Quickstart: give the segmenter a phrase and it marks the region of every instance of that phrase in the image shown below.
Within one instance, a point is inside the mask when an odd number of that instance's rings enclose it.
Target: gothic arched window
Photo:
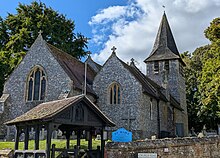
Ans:
[[[114,83],[110,85],[109,90],[109,103],[112,104],[120,104],[121,102],[121,89],[119,84],[118,83]]]
[[[41,67],[37,66],[30,72],[30,74],[27,81],[27,101],[44,100],[45,96],[46,86],[47,81],[46,80],[46,76],[44,71]]]

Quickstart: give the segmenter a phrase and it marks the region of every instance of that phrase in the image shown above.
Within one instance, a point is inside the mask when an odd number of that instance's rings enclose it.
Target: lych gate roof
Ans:
[[[73,96],[75,97],[66,98],[61,100],[57,100],[43,103],[38,105],[24,114],[12,120],[5,123],[7,125],[12,125],[20,123],[29,122],[34,122],[32,121],[41,122],[46,122],[51,120],[57,115],[61,112],[67,109],[68,107],[76,105],[81,101],[82,101],[86,102],[89,107],[93,110],[106,125],[110,126],[114,126],[115,124],[108,118],[103,114],[101,110],[84,95]]]
[[[171,30],[165,13],[164,12],[157,35],[152,52],[151,53],[147,59],[145,59],[145,62],[152,61],[160,60],[177,59],[181,59],[173,36]]]

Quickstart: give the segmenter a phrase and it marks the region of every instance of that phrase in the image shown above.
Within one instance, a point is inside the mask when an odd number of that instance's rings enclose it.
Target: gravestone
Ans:
[[[132,132],[127,131],[125,128],[121,128],[113,132],[112,133],[112,141],[115,142],[131,142],[132,140]]]
[[[6,149],[4,150],[0,150],[0,158],[13,158],[14,152],[14,151],[10,149]]]
[[[138,153],[138,158],[157,158],[157,153]]]

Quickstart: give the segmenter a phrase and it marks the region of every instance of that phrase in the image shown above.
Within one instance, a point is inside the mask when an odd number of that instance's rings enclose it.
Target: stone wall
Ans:
[[[174,123],[183,123],[184,125],[184,135],[187,136],[188,132],[188,121],[187,108],[186,99],[185,82],[185,78],[181,75],[179,71],[181,62],[178,60],[169,60],[169,70],[167,73],[164,69],[165,63],[165,61],[159,61],[159,72],[157,73],[154,72],[154,62],[147,62],[146,65],[146,73],[148,77],[154,81],[159,85],[165,88],[164,94],[166,94],[166,96],[169,100],[169,94],[170,94],[179,102],[181,107],[184,111],[183,112],[178,110],[176,110],[175,120],[176,122]]]
[[[139,141],[127,143],[107,143],[105,150],[105,158],[138,158],[138,153],[157,153],[157,157],[160,158],[214,158],[219,158],[220,156],[220,137],[205,137],[203,138],[181,138],[165,139],[149,140],[143,141]]]
[[[128,119],[129,115],[133,119],[130,123],[130,129],[133,133],[133,139],[143,139],[149,137],[158,133],[157,106],[157,102],[153,97],[152,100],[153,105],[152,108],[152,114],[150,119],[150,96],[146,94],[142,93],[142,85],[135,77],[126,67],[118,57],[113,53],[106,62],[103,66],[99,73],[95,77],[93,86],[94,90],[99,97],[98,101],[98,105],[103,112],[114,122],[116,123],[116,127],[106,129],[110,131],[123,127],[128,129]],[[121,104],[109,104],[109,94],[108,89],[110,85],[115,82],[121,86]]]
[[[34,66],[38,65],[44,68],[47,78],[47,84],[45,100],[46,101],[56,100],[62,92],[70,91],[72,83],[71,79],[68,76],[54,57],[50,52],[48,47],[43,39],[38,37],[24,58],[18,66],[12,73],[5,83],[4,90],[4,94],[9,94],[9,97],[6,103],[5,107],[4,112],[0,114],[0,129],[9,135],[8,130],[3,123],[16,117],[26,112],[37,105],[44,101],[37,101],[27,102],[25,98],[26,94],[26,88],[27,78],[30,72]],[[9,127],[12,129],[13,134],[13,127]]]
[[[130,117],[136,119],[130,122],[130,127],[132,131],[140,131],[141,125],[138,123],[140,115],[140,110],[139,110],[141,95],[142,97],[142,88],[141,84],[137,81],[123,65],[119,60],[115,54],[113,54],[107,61],[104,65],[103,67],[100,71],[96,76],[94,80],[93,85],[94,90],[99,97],[98,101],[98,105],[103,112],[114,122],[116,123],[116,127],[109,129],[110,131],[115,130],[121,127],[128,128],[127,120],[126,120],[128,117],[128,113],[130,113]],[[113,83],[117,83],[120,85],[121,91],[121,104],[110,104],[109,99],[109,86]],[[133,132],[135,136],[137,132]]]

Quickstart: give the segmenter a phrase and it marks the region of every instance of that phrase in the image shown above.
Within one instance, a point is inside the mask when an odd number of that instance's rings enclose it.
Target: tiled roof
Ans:
[[[78,102],[82,101],[82,100],[86,102],[89,107],[106,123],[106,125],[110,126],[114,126],[115,124],[108,118],[103,114],[101,110],[84,95],[79,95],[74,97],[66,98],[61,100],[57,100],[48,102],[42,103],[38,105],[29,111],[22,115],[12,120],[5,123],[7,125],[12,125],[25,122],[36,121],[37,123],[37,121],[41,122],[41,121],[45,122],[50,120],[55,116],[66,109],[71,106],[77,105]]]
[[[147,59],[145,59],[145,62],[151,61],[162,60],[175,59],[179,59],[182,61],[176,45],[175,42],[174,38],[171,31],[167,18],[165,13],[164,12],[157,35],[152,52],[151,53]]]
[[[120,62],[124,65],[124,67],[130,71],[131,73],[142,85],[143,92],[148,94],[152,96],[152,97],[159,98],[165,101],[168,101],[164,95],[160,92],[161,87],[153,81],[150,79],[145,75],[137,68],[133,62],[129,65],[125,63],[121,60],[118,58]]]
[[[88,64],[89,66],[90,64],[90,66],[95,72],[99,72],[101,70],[102,66],[94,61],[91,57],[92,56],[88,56],[88,57],[85,62],[89,63]]]
[[[82,90],[84,84],[85,76],[85,67],[84,63],[75,58],[63,51],[50,44],[46,43],[49,48],[52,54],[56,59],[67,74],[73,82],[75,88]],[[96,74],[96,73],[89,65],[87,68],[87,92],[96,96],[96,95],[92,88],[92,83]]]

